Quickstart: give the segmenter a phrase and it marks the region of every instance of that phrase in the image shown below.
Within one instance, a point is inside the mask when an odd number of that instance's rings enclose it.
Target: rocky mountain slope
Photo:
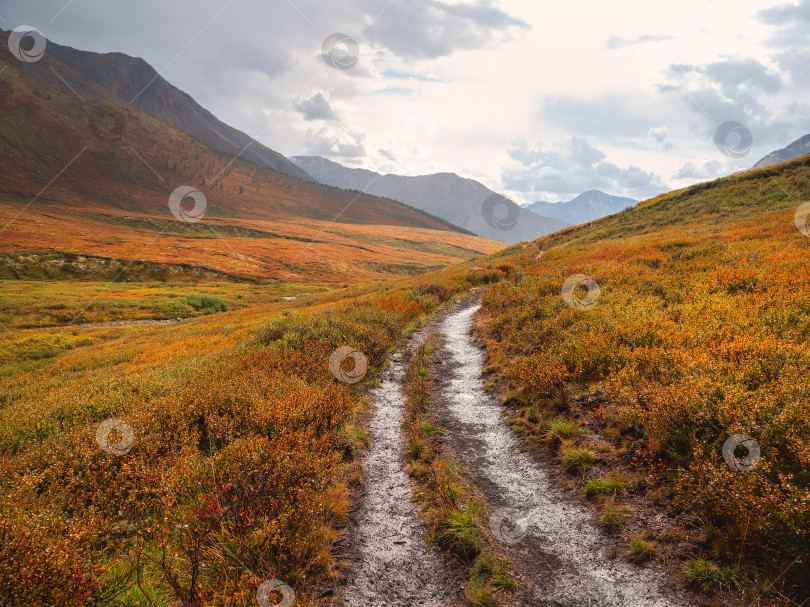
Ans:
[[[479,182],[450,173],[415,176],[404,176],[393,174],[383,175],[369,170],[349,168],[321,157],[297,156],[290,159],[321,183],[347,189],[360,191],[397,200],[421,209],[483,237],[501,241],[511,244],[539,237],[567,227],[569,223],[537,214],[525,208],[519,208],[513,203],[502,204],[495,210],[496,218],[492,216],[492,205],[483,204],[489,199],[497,201],[497,194]]]
[[[169,83],[150,65],[144,60],[121,53],[97,53],[79,50],[49,42],[46,53],[150,116],[190,135],[215,150],[231,154],[241,154],[242,158],[271,169],[309,181],[313,179],[282,155],[254,140],[246,134],[226,124],[196,102],[191,96]]]
[[[784,148],[772,152],[761,159],[751,169],[761,169],[794,159],[804,155],[810,152],[810,133],[796,140]]]
[[[554,203],[539,201],[527,206],[528,209],[542,215],[565,221],[573,225],[589,222],[621,211],[630,206],[635,206],[638,201],[624,197],[613,196],[597,190],[589,190],[566,202]]]

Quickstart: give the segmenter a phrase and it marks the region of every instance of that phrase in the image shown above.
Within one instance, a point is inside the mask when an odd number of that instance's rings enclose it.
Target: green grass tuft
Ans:
[[[612,477],[604,478],[592,479],[588,481],[585,486],[585,493],[587,497],[593,497],[597,495],[615,494],[626,486],[626,483],[622,477],[617,475]]]
[[[735,590],[743,587],[738,567],[721,567],[703,558],[693,558],[684,563],[681,570],[681,575],[685,582],[705,592],[717,590]]]
[[[549,428],[548,433],[550,437],[560,440],[574,439],[582,435],[586,432],[585,428],[582,425],[560,418],[549,420],[548,425]]]
[[[449,510],[444,513],[434,537],[437,544],[466,563],[472,563],[483,550],[484,542],[482,534],[472,513],[468,511]]]
[[[588,469],[594,461],[594,451],[587,446],[579,447],[569,446],[565,446],[562,451],[561,462],[563,470],[570,471],[583,471]]]
[[[640,538],[635,538],[630,541],[630,548],[628,554],[629,558],[634,562],[642,562],[650,559],[654,557],[656,553],[656,549],[652,543]]]
[[[624,525],[625,515],[631,511],[626,507],[621,507],[617,508],[614,503],[608,502],[605,506],[602,514],[600,517],[600,524],[608,530],[615,530]]]

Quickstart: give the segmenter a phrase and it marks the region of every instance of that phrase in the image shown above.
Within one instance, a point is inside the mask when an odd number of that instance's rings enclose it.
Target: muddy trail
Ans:
[[[467,469],[474,486],[483,495],[497,522],[499,513],[508,513],[506,526],[490,525],[504,553],[515,565],[512,575],[520,588],[504,598],[509,605],[651,607],[692,605],[684,591],[663,571],[610,558],[611,543],[593,523],[591,513],[558,490],[542,464],[521,451],[519,441],[507,425],[500,404],[486,392],[482,375],[485,357],[473,337],[473,319],[479,308],[477,297],[471,297],[442,314],[411,339],[405,351],[410,352],[434,332],[439,334],[441,344],[437,358],[439,384],[434,414],[447,431],[443,441],[450,455]],[[349,607],[394,606],[434,607],[464,605],[464,572],[425,541],[427,530],[421,519],[420,506],[412,501],[412,484],[405,469],[403,421],[405,402],[404,385],[407,356],[398,351],[372,394],[373,414],[367,425],[372,443],[364,462],[365,492],[351,533],[355,563],[341,597]]]
[[[642,566],[624,561],[621,556],[610,559],[611,543],[593,523],[591,514],[557,489],[543,464],[521,450],[519,441],[507,424],[500,404],[486,392],[482,375],[485,355],[472,336],[474,317],[480,306],[476,300],[470,300],[444,318],[438,328],[442,344],[439,353],[439,402],[436,407],[440,422],[447,430],[447,443],[455,458],[469,470],[473,482],[483,494],[493,513],[490,526],[503,551],[515,564],[514,576],[521,586],[509,602],[518,605],[646,607],[692,605],[686,593],[669,575],[653,566]]]
[[[342,594],[345,605],[352,607],[437,607],[463,604],[463,573],[426,541],[427,529],[420,516],[419,505],[412,501],[412,484],[406,470],[403,422],[405,407],[404,387],[407,360],[401,351],[390,356],[388,368],[371,394],[372,407],[371,420],[366,424],[372,440],[363,465],[365,489],[351,534],[354,565]],[[414,335],[409,342],[405,352],[410,352],[424,341],[427,329]]]

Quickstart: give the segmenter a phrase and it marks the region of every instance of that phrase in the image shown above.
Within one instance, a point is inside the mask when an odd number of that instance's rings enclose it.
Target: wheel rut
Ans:
[[[685,591],[667,573],[652,566],[639,566],[609,556],[610,542],[592,522],[588,511],[561,493],[541,465],[520,449],[520,442],[506,423],[499,403],[486,392],[483,380],[484,356],[473,335],[474,318],[481,305],[470,299],[463,308],[454,310],[440,321],[437,328],[441,336],[438,420],[447,430],[446,441],[455,458],[469,470],[472,480],[496,514],[509,508],[509,519],[520,521],[518,528],[501,533],[504,551],[516,565],[515,575],[521,587],[510,602],[517,605],[612,606],[621,607],[686,607],[692,604]]]
[[[420,506],[412,501],[412,484],[406,472],[404,425],[406,355],[401,350],[392,355],[379,383],[371,392],[373,410],[367,426],[371,436],[371,443],[364,461],[365,490],[355,523],[354,538],[355,565],[349,576],[342,597],[346,605],[353,607],[440,607],[463,604],[463,573],[426,541],[427,529],[421,518]],[[426,335],[424,331],[414,335],[404,351],[409,352],[422,343]]]
[[[447,607],[464,604],[463,588],[466,576],[462,569],[425,541],[428,531],[422,519],[419,505],[412,500],[413,484],[406,473],[404,423],[405,400],[404,387],[408,354],[434,332],[439,333],[441,343],[436,363],[440,365],[434,414],[446,431],[443,442],[450,456],[469,471],[470,479],[494,513],[507,511],[522,522],[516,531],[509,528],[501,535],[503,553],[516,564],[512,576],[520,584],[517,592],[501,596],[507,605],[585,607],[689,607],[694,605],[687,592],[668,573],[654,566],[638,566],[610,556],[611,542],[593,523],[589,511],[559,491],[543,465],[522,451],[520,442],[506,423],[499,403],[486,392],[483,379],[484,353],[473,337],[474,316],[480,308],[477,297],[470,297],[444,313],[411,338],[406,347],[392,355],[378,385],[371,392],[372,408],[368,428],[372,441],[363,463],[365,490],[350,532],[354,564],[340,595],[347,607]]]

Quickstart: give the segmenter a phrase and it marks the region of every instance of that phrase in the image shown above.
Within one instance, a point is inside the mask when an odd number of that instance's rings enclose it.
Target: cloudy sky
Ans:
[[[410,175],[447,171],[473,178],[519,202],[566,200],[591,188],[638,199],[749,167],[766,154],[809,132],[810,48],[810,0],[795,2],[723,0],[549,2],[524,0],[141,0],[134,2],[103,0],[0,0],[0,28],[31,25],[56,42],[96,52],[119,51],[141,57],[220,118],[286,155],[321,155],[350,166]],[[717,129],[731,120],[745,126],[730,132],[721,151],[715,141]],[[347,38],[333,49],[330,66],[322,54],[323,42],[335,33]],[[751,135],[750,151],[743,138],[746,128]]]

